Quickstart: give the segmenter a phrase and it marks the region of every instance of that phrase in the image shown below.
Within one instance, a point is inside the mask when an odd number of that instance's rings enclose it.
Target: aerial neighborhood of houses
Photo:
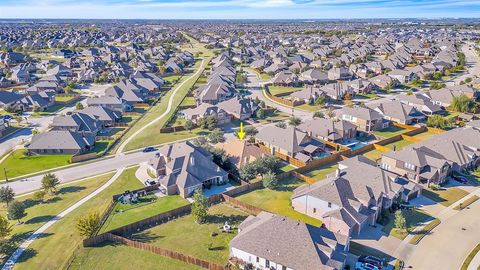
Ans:
[[[459,269],[469,255],[473,265],[480,260],[469,253],[479,244],[480,162],[480,24],[475,21],[444,21],[438,20],[278,22],[182,21],[56,21],[10,22],[0,23],[0,193],[0,201],[6,204],[0,222],[2,240],[1,261],[5,269],[61,269],[130,269],[134,264],[145,269],[274,269],[278,270],[357,269],[434,269],[439,256],[453,256],[443,269]],[[468,238],[446,233],[453,220],[465,220],[455,232]]]

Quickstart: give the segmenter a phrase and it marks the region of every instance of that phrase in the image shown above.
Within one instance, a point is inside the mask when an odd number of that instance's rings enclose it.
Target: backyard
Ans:
[[[111,200],[113,195],[122,193],[126,190],[134,190],[142,187],[141,182],[136,179],[135,174],[137,167],[133,167],[125,170],[117,180],[110,186],[99,194],[64,217],[48,229],[40,238],[33,242],[20,258],[15,268],[18,269],[61,269],[69,260],[73,253],[77,250],[83,239],[75,228],[78,218],[94,211],[102,213],[106,210]],[[109,261],[112,254],[103,259]],[[62,257],[57,255],[62,253]]]
[[[132,239],[143,242],[147,242],[152,245],[176,251],[205,260],[213,262],[222,265],[226,263],[229,255],[229,242],[237,233],[222,233],[219,228],[227,222],[235,228],[249,215],[227,204],[223,203],[217,205],[211,206],[208,211],[207,221],[202,224],[197,224],[194,220],[191,214],[184,216],[144,231],[132,235]],[[212,236],[213,231],[219,234],[215,236]]]
[[[131,205],[127,205],[117,202],[112,212],[104,225],[100,231],[104,232],[112,230],[141,220],[158,214],[169,211],[188,204],[188,201],[177,195],[166,196],[159,198],[155,195],[149,195],[139,199],[138,203]]]
[[[0,165],[1,180],[5,180],[5,176],[4,172],[6,171],[8,179],[13,178],[25,175],[59,167],[64,166],[70,164],[70,162],[72,155],[26,155],[27,151],[26,149],[20,149],[16,150],[5,159]]]
[[[311,170],[303,174],[314,179],[318,180],[322,180],[326,178],[327,176],[328,175],[334,172],[338,167],[338,163],[331,163],[329,164],[320,166],[317,169]]]
[[[263,209],[270,212],[282,215],[316,226],[320,226],[322,223],[321,221],[310,217],[294,210],[291,206],[291,197],[295,188],[305,183],[295,178],[291,178],[283,181],[276,189],[258,189],[237,197],[236,199]]]
[[[373,132],[374,135],[385,138],[393,137],[393,136],[401,134],[405,132],[406,132],[406,130],[396,126],[388,126],[390,127],[377,131]]]

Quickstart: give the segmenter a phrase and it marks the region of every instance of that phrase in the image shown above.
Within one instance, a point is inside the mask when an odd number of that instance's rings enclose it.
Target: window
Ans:
[[[330,202],[328,202],[328,207],[331,208],[332,207],[332,203]]]
[[[266,260],[265,262],[265,266],[268,267],[270,267],[270,263],[269,260]]]
[[[388,164],[382,163],[381,166],[382,169],[386,170],[390,170],[390,165]]]
[[[404,166],[406,168],[411,170],[415,170],[415,165],[409,163],[405,163]]]
[[[316,208],[313,208],[313,213],[316,213]]]
[[[256,262],[259,263],[259,257],[256,257]]]
[[[287,267],[286,266],[282,266],[282,270],[287,270]]]

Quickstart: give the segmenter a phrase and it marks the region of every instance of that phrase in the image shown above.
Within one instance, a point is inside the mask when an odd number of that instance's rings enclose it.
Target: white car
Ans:
[[[152,186],[158,183],[153,179],[149,179],[145,181],[144,184],[146,186]]]

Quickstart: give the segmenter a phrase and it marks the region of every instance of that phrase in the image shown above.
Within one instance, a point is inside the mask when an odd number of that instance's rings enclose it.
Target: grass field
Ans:
[[[280,186],[274,189],[258,189],[237,197],[235,198],[244,202],[258,207],[270,212],[282,215],[316,226],[320,226],[322,223],[321,221],[310,217],[294,210],[291,206],[291,197],[295,188],[305,183],[295,178],[282,182]]]
[[[72,270],[108,269],[127,270],[131,270],[133,265],[141,266],[141,269],[183,270],[201,270],[202,268],[176,260],[154,254],[150,252],[110,242],[106,242],[98,247],[90,248],[82,248],[77,251],[73,260],[67,269]]]
[[[48,195],[43,203],[34,200],[33,195],[27,195],[16,199],[26,205],[26,217],[22,218],[22,224],[18,224],[15,220],[10,223],[13,224],[11,236],[7,238],[4,247],[6,247],[6,254],[10,254],[20,244],[22,240],[27,238],[29,234],[40,227],[53,217],[93,191],[110,179],[113,175],[113,173],[99,176],[60,186],[57,193],[54,195]],[[0,207],[0,215],[6,216],[7,212],[7,208],[5,204]]]
[[[384,146],[389,148],[393,150],[394,150],[394,146],[397,152],[398,151],[404,148],[409,145],[413,144],[414,143],[406,140],[401,139],[403,140],[396,141],[396,142],[385,145]]]
[[[49,228],[42,237],[33,242],[20,259],[15,269],[62,269],[79,245],[81,244],[82,238],[75,228],[78,218],[94,211],[102,213],[108,207],[113,195],[121,193],[127,190],[134,190],[143,186],[135,177],[135,173],[137,166],[124,171],[120,177],[110,186],[99,194],[70,213]],[[107,256],[104,260],[108,261],[111,256]]]
[[[377,131],[373,132],[373,134],[374,134],[381,137],[388,138],[406,132],[406,130],[396,126],[388,126],[390,127]]]
[[[296,91],[298,91],[304,89],[303,87],[292,87],[274,86],[269,86],[269,90],[272,95],[279,96],[279,95],[282,96],[290,94]]]
[[[429,215],[423,211],[418,209],[412,210],[401,210],[406,220],[407,230],[401,230],[394,227],[394,213],[388,213],[388,216],[386,218],[387,221],[382,229],[386,234],[393,236],[402,240],[405,239],[408,233],[412,231],[423,222],[433,217]]]
[[[26,156],[27,150],[25,149],[19,149],[21,150],[16,150],[3,161],[0,165],[0,179],[5,180],[4,170],[6,170],[8,178],[12,178],[58,167],[63,166],[70,164],[71,155],[42,155]]]
[[[297,108],[299,109],[311,112],[316,112],[323,109],[323,106],[321,105],[315,105],[303,104],[299,106],[295,106],[296,110]]]
[[[150,195],[140,199],[139,203],[132,205],[126,205],[119,203],[117,203],[111,214],[102,228],[100,232],[104,232],[124,226],[144,219],[188,204],[188,201],[177,195],[166,196],[158,199],[155,195]]]
[[[374,150],[367,152],[362,155],[364,156],[374,161],[375,161],[381,158],[382,156],[382,152],[378,150]]]
[[[423,189],[422,194],[426,197],[431,199],[447,207],[469,194],[468,192],[458,187],[450,187],[443,190]]]
[[[411,137],[413,137],[419,139],[423,141],[427,140],[436,135],[435,133],[429,132],[422,132],[424,133],[417,134]]]
[[[196,105],[196,101],[194,97],[188,96],[186,96],[184,100],[181,102],[180,106],[194,106]]]
[[[237,233],[222,233],[219,229],[226,221],[230,225],[236,227],[249,215],[244,212],[238,210],[227,204],[218,204],[209,208],[207,221],[203,224],[197,224],[191,215],[187,215],[144,231],[132,235],[132,238],[139,241],[148,242],[149,244],[172,250],[178,251],[198,258],[224,265],[227,261],[229,253],[229,242]],[[219,233],[216,236],[212,236],[212,232]]]
[[[309,177],[313,178],[317,180],[322,180],[326,178],[328,174],[333,173],[338,167],[338,163],[331,163],[333,164],[324,165],[314,170],[309,171],[303,174]]]

